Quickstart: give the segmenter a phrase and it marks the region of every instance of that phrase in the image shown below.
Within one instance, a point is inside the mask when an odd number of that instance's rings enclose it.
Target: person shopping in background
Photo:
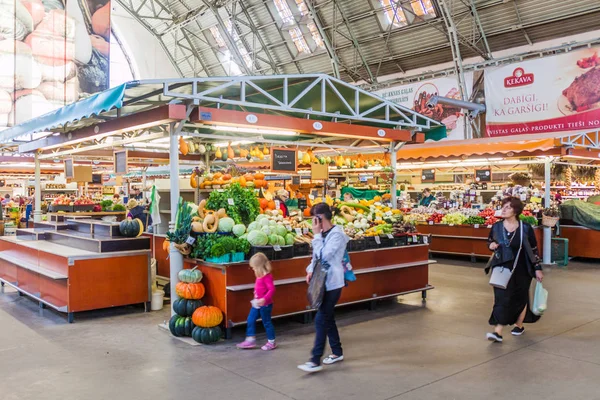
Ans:
[[[524,208],[524,203],[517,197],[507,197],[502,202],[501,215],[503,219],[493,225],[488,238],[489,248],[494,254],[486,268],[486,273],[495,267],[506,266],[510,267],[515,266],[506,289],[494,287],[494,306],[488,323],[494,327],[494,332],[487,334],[487,339],[496,342],[503,342],[502,331],[504,326],[515,325],[511,332],[515,337],[523,334],[525,330],[523,324],[536,322],[539,318],[530,311],[529,300],[529,292],[532,279],[542,282],[543,278],[542,268],[538,253],[536,237],[532,226],[523,222],[521,227],[519,218]],[[521,234],[523,237],[521,246]],[[515,265],[517,254],[518,258]]]
[[[427,207],[434,201],[436,201],[436,197],[432,194],[430,189],[426,187],[423,191],[421,200],[419,202],[419,206],[423,206]]]
[[[353,196],[350,192],[346,192],[343,196],[343,197],[344,202],[352,202],[354,201],[354,197]]]
[[[137,219],[141,220],[145,231],[146,231],[147,227],[152,225],[152,219],[150,215],[143,206],[139,205],[137,201],[133,198],[128,200],[127,207],[128,211],[127,218]]]
[[[283,217],[285,218],[289,216],[288,208],[287,207],[286,202],[289,198],[289,193],[286,189],[281,189],[276,192],[276,195],[275,200],[279,200],[279,208],[283,213]]]
[[[245,340],[237,345],[237,349],[252,349],[256,347],[256,323],[259,317],[260,317],[267,334],[267,343],[260,348],[265,351],[275,350],[277,346],[275,340],[275,330],[271,318],[273,303],[273,296],[275,293],[275,289],[273,277],[271,273],[271,265],[267,257],[262,253],[257,253],[250,258],[249,263],[254,272],[256,277],[254,295],[254,299],[247,320],[246,336]]]
[[[343,351],[335,319],[335,307],[341,296],[342,289],[345,285],[343,262],[347,244],[349,239],[340,226],[333,225],[332,221],[333,213],[330,207],[325,203],[320,203],[312,207],[311,212],[313,219],[313,228],[314,238],[312,242],[313,254],[311,263],[307,268],[307,284],[311,280],[314,268],[319,259],[322,263],[328,265],[324,296],[315,318],[316,335],[311,360],[297,367],[306,372],[317,372],[322,370],[321,359],[324,353],[325,345],[328,337],[332,353],[322,361],[326,366],[344,360]]]

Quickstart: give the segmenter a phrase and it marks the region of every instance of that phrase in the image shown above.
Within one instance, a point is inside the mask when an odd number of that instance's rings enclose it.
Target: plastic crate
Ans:
[[[376,241],[375,237],[371,236],[365,238],[366,249],[376,249],[380,248],[380,244]]]
[[[242,252],[237,252],[232,254],[231,255],[231,262],[235,263],[236,262],[243,262],[245,259],[245,254]]]
[[[559,266],[566,267],[568,264],[568,239],[564,238],[552,238],[551,245],[551,261],[555,263]]]
[[[251,257],[255,254],[260,252],[264,253],[266,257],[270,260],[274,260],[275,259],[274,250],[272,246],[252,246],[249,255],[249,257]]]
[[[297,257],[306,256],[310,255],[311,249],[311,248],[308,243],[297,243],[295,244],[294,245],[294,256]]]
[[[227,254],[220,257],[209,257],[205,260],[210,263],[221,264],[225,264],[231,262],[231,254]]]
[[[280,246],[281,250],[275,251],[274,249],[274,260],[278,260],[289,259],[294,257],[294,246],[290,245],[291,246]]]
[[[394,240],[394,246],[398,247],[401,246],[406,246],[408,243],[408,238],[406,234],[402,234],[400,235],[396,235],[393,240]]]
[[[394,247],[394,239],[387,236],[380,236],[380,243],[379,247],[381,248],[385,248]]]
[[[348,242],[347,247],[347,251],[350,252],[362,251],[366,250],[366,240],[364,239],[353,239]]]

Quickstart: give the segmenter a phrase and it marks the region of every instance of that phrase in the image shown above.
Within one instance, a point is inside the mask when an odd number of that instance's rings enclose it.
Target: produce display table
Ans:
[[[18,230],[18,236],[0,237],[0,286],[11,286],[21,294],[37,300],[42,308],[47,306],[67,315],[68,321],[73,322],[74,313],[104,308],[142,303],[147,306],[151,297],[150,274],[150,252],[147,245],[144,250],[113,251],[121,243],[122,248],[134,248],[131,238],[111,238],[103,236],[86,234],[70,229],[53,231],[34,229]],[[101,243],[96,252],[84,248],[95,242]]]
[[[481,226],[477,228],[473,225],[466,225],[425,224],[416,226],[419,233],[431,234],[432,238],[429,251],[432,253],[456,255],[470,256],[473,262],[478,258],[489,258],[491,254],[487,241],[490,230],[487,226]],[[542,229],[535,229],[540,255],[542,250]]]
[[[425,300],[427,290],[434,288],[428,284],[429,264],[435,262],[428,260],[428,245],[411,245],[407,246],[350,252],[351,261],[357,280],[344,288],[338,305],[350,304],[417,292],[421,292]],[[255,277],[247,262],[220,265],[207,263],[203,261],[187,259],[184,268],[192,268],[196,266],[202,271],[206,292],[202,300],[206,303],[219,307],[224,313],[228,335],[233,326],[245,324],[253,294]],[[274,299],[273,317],[278,317],[309,312],[311,311],[306,295],[307,289],[305,269],[310,262],[311,256],[282,260],[272,261],[273,273],[277,290]]]
[[[568,239],[568,255],[571,257],[579,257],[600,259],[600,231],[591,229],[577,225],[560,225],[560,237]]]
[[[126,211],[108,212],[85,212],[65,212],[47,213],[50,221],[54,221],[60,217],[65,219],[81,217],[92,218],[101,218],[107,216],[116,216],[118,222],[126,218],[127,213]]]

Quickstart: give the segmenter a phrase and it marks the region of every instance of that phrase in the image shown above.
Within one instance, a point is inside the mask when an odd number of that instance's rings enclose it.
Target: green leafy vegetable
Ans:
[[[109,211],[111,210],[113,205],[113,201],[111,200],[104,200],[100,202],[100,205],[102,209],[102,211]]]
[[[183,200],[180,196],[178,209],[176,219],[176,223],[174,231],[167,232],[167,237],[171,243],[181,244],[185,243],[190,233],[192,220],[191,209],[189,203],[183,201]]]
[[[212,210],[217,210],[224,208],[228,216],[234,220],[236,224],[241,224],[248,225],[256,219],[260,212],[260,208],[258,200],[253,190],[244,188],[239,183],[235,183],[223,191],[212,191],[206,204],[206,208]],[[229,199],[233,199],[234,205],[229,205]]]
[[[115,204],[112,208],[113,211],[118,212],[126,211],[126,207],[124,205],[120,204]]]

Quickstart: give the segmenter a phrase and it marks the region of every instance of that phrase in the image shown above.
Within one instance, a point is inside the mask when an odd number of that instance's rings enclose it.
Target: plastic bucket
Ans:
[[[163,309],[165,292],[162,290],[157,290],[152,293],[151,308],[152,311],[158,311]]]

